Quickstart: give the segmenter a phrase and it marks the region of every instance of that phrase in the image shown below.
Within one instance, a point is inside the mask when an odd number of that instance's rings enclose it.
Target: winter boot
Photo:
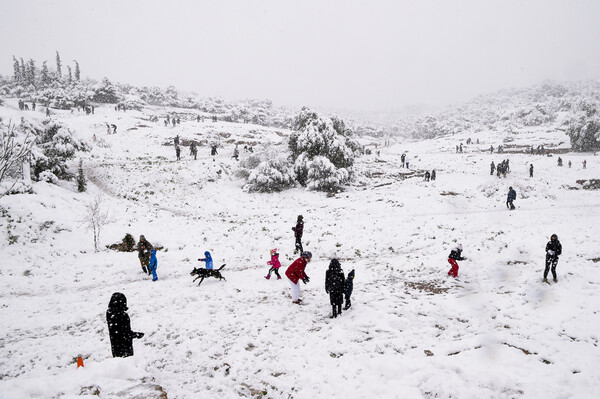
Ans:
[[[271,276],[270,275],[266,275],[268,276],[265,276],[265,279],[269,280]]]
[[[337,316],[337,309],[336,305],[332,305],[332,314],[331,318],[336,318]]]
[[[543,282],[545,283],[549,283],[547,279],[548,278],[543,278]]]
[[[281,276],[279,276],[278,275],[277,280],[280,280],[281,278]]]
[[[340,315],[341,317],[342,311],[342,305],[340,304],[338,305],[337,306],[337,311],[338,315]]]
[[[556,282],[558,281],[556,277],[554,277],[553,280],[553,282],[557,283]]]

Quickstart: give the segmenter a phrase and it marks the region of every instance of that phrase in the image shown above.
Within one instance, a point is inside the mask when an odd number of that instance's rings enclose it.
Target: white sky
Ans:
[[[277,104],[296,106],[304,105],[366,109],[384,109],[422,103],[437,105],[466,99],[474,95],[502,88],[526,86],[546,79],[563,80],[600,79],[600,0],[419,0],[363,1],[345,0],[201,1],[197,0],[165,1],[0,0],[0,74],[12,75],[12,56],[35,59],[39,65],[45,59],[53,69],[56,49],[60,52],[64,65],[76,58],[84,75],[98,80],[107,75],[111,80],[140,85],[175,86],[181,90],[193,90],[204,96],[220,95],[226,98],[271,98]]]

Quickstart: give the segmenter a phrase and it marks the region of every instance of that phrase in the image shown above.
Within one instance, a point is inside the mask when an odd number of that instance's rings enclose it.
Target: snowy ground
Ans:
[[[600,160],[592,154],[561,154],[566,166],[556,167],[556,157],[490,153],[484,150],[505,140],[486,131],[470,137],[482,144],[466,146],[463,154],[455,154],[455,146],[468,137],[458,136],[381,148],[381,154],[358,159],[356,182],[344,192],[331,196],[298,188],[277,194],[249,194],[242,191],[243,181],[236,177],[236,161],[231,158],[234,142],[285,149],[287,131],[256,126],[186,120],[174,128],[147,121],[148,116],[183,110],[161,109],[125,113],[98,106],[94,116],[59,111],[53,116],[91,141],[94,133],[103,144],[82,155],[89,180],[88,193],[77,193],[75,183],[34,184],[35,195],[17,195],[1,198],[0,239],[0,398],[65,398],[82,397],[197,398],[202,397],[339,398],[593,398],[600,389],[598,340],[600,303],[596,299],[600,283],[598,238],[600,217],[600,191],[582,190],[576,180],[599,178]],[[142,274],[136,254],[105,250],[94,254],[91,234],[80,226],[86,204],[100,193],[112,219],[101,235],[103,245],[119,242],[125,234],[142,235],[160,246],[157,283]],[[292,305],[288,281],[264,280],[270,248],[280,248],[283,272],[294,259],[292,227],[298,214],[305,217],[304,247],[315,255],[307,270],[311,283],[302,286],[303,306]],[[111,293],[121,291],[127,296],[133,329],[147,334],[134,342],[134,358],[111,359],[105,314]],[[356,268],[352,310],[332,320],[324,286],[324,273],[332,257],[338,257],[346,273]],[[544,246],[554,232],[563,244],[558,284],[542,284]],[[210,250],[217,265],[228,264],[222,272],[228,281],[207,280],[198,288],[189,273],[205,250]],[[529,131],[513,135],[509,144],[566,148],[563,132]],[[183,139],[220,143],[219,155],[212,157],[206,144],[200,147],[198,160],[191,159],[186,146],[178,163],[171,142],[176,133]],[[449,249],[459,241],[463,244],[465,257],[456,280],[447,277]],[[43,118],[42,112],[18,113],[10,99],[0,110],[3,119]],[[505,180],[489,175],[489,164],[509,157],[512,171]],[[504,204],[509,184],[518,192],[517,209],[509,213]],[[423,182],[420,172],[436,168],[437,181]],[[118,135],[106,135],[106,122],[118,124]],[[401,153],[407,152],[411,170],[400,168]],[[77,370],[74,357],[81,353],[86,367]],[[528,178],[529,163],[535,166],[535,178]]]

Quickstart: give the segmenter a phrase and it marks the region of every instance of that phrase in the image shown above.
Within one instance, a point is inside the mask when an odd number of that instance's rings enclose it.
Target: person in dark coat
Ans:
[[[150,250],[154,248],[151,243],[146,240],[144,235],[140,235],[140,240],[137,245],[138,252],[138,256],[142,269],[146,274],[151,274],[147,268],[149,264],[150,260]]]
[[[351,305],[351,296],[353,289],[353,282],[355,275],[355,270],[353,269],[348,275],[346,280],[345,283],[344,293],[345,297],[345,303],[344,310],[350,309]]]
[[[550,240],[546,246],[546,252],[545,267],[543,281],[547,283],[547,276],[550,268],[553,276],[553,281],[557,282],[556,268],[558,261],[558,257],[562,252],[562,246],[558,239],[557,235],[553,234]]]
[[[424,181],[430,181],[431,175],[429,171],[426,171],[424,177]]]
[[[190,145],[190,154],[194,156],[194,160],[198,159],[197,158],[197,146],[195,142],[193,140],[192,143]]]
[[[179,145],[180,141],[179,135],[176,135],[174,139],[174,145],[177,146]]]
[[[289,279],[292,291],[292,303],[299,304],[303,301],[299,298],[300,292],[300,288],[299,281],[302,280],[306,284],[310,281],[309,277],[306,275],[305,271],[306,265],[310,262],[312,257],[312,252],[306,251],[301,254],[301,257],[294,261],[288,268],[285,273],[288,278]]]
[[[294,253],[298,253],[296,252],[302,253],[303,251],[303,247],[301,241],[303,233],[303,228],[304,224],[302,215],[298,215],[297,222],[296,226],[291,228],[294,232],[295,236],[295,249]]]
[[[434,168],[431,173],[431,179],[432,181],[436,180],[436,172]]]
[[[119,292],[114,292],[111,298],[106,314],[112,353],[113,357],[126,357],[133,356],[133,339],[139,339],[143,337],[145,333],[139,332],[135,332],[131,330],[130,319],[126,312],[128,309],[126,296]]]
[[[530,164],[529,173],[529,177],[533,177],[533,173],[534,169],[533,164]]]
[[[332,306],[332,318],[335,318],[342,313],[342,308],[344,289],[345,277],[339,261],[336,259],[332,259],[330,263],[329,268],[326,272],[325,283],[325,291],[330,295],[330,303]]]
[[[180,160],[181,150],[180,146],[178,145],[175,146],[176,154],[176,158],[178,162]]]
[[[495,169],[495,165],[493,161],[492,160],[490,167],[490,175],[493,175]]]
[[[507,206],[510,210],[514,210],[515,208],[513,201],[516,200],[516,192],[512,187],[509,187],[509,191],[507,195],[507,200],[506,204]]]
[[[449,275],[456,278],[458,274],[458,271],[459,267],[456,261],[459,260],[464,260],[467,258],[462,257],[462,251],[463,249],[461,244],[458,244],[457,247],[453,248],[448,258],[448,261],[451,265],[452,266],[448,274]]]

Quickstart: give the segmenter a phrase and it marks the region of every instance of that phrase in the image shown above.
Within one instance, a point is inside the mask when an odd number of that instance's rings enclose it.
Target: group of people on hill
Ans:
[[[24,102],[24,101],[20,99],[18,102],[18,104],[19,110],[23,111],[28,110],[30,109],[28,104]],[[31,109],[34,111],[36,110],[36,102],[34,101],[32,101]]]
[[[491,162],[490,167],[490,175],[493,175],[495,170],[496,171],[497,177],[506,177],[506,174],[510,172],[510,166],[509,161],[510,160],[506,159],[502,161],[496,166],[493,161]]]

